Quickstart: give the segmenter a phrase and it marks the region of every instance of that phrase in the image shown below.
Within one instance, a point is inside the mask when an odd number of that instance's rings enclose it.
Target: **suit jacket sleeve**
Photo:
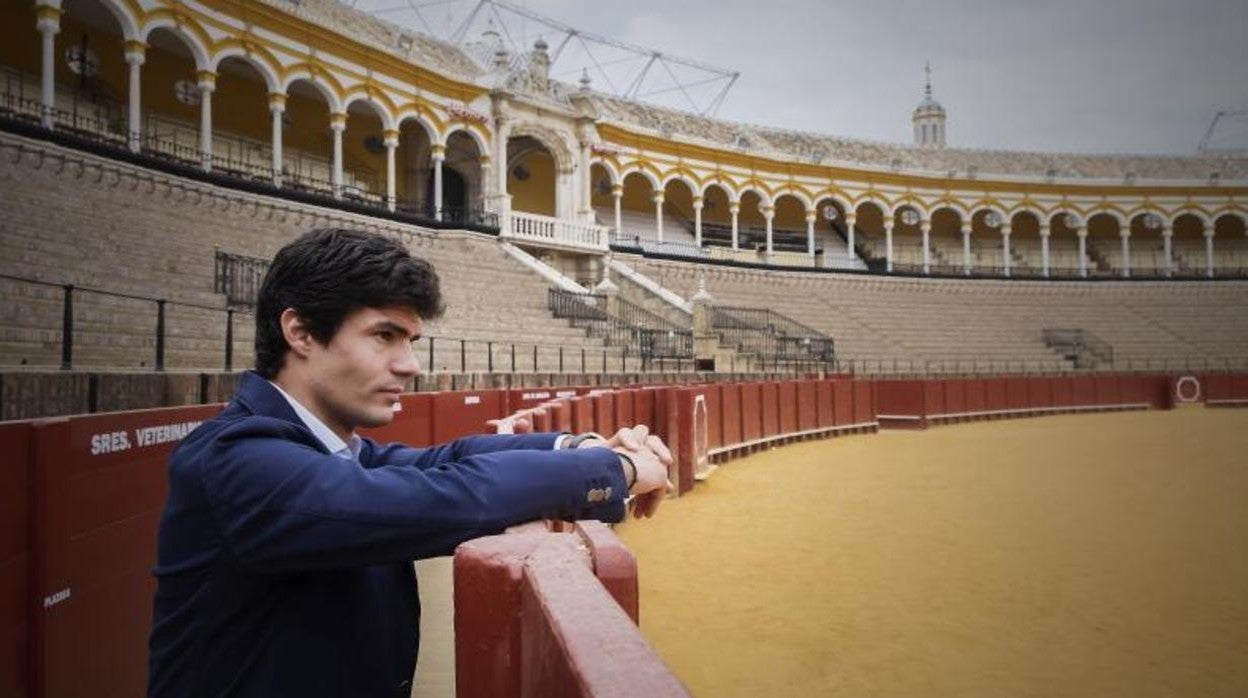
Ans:
[[[481,435],[465,437],[445,444],[424,448],[413,448],[401,443],[392,443],[381,447],[368,439],[364,439],[364,446],[361,452],[361,461],[366,468],[387,465],[405,465],[425,469],[474,455],[511,450],[551,450],[559,433],[534,433],[507,435]]]
[[[606,449],[474,452],[472,448],[444,450],[423,468],[388,464],[371,468],[323,452],[301,441],[300,428],[277,419],[251,417],[225,428],[204,452],[198,468],[205,496],[227,550],[243,564],[257,570],[274,572],[359,566],[450,554],[456,545],[474,537],[499,533],[507,526],[539,518],[593,518],[616,522],[623,517],[626,485],[616,454]]]

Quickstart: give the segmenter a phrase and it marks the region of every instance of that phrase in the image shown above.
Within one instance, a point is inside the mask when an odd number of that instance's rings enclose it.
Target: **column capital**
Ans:
[[[851,226],[856,223],[856,212],[847,212],[844,216],[845,223]]]
[[[763,216],[766,220],[770,220],[774,218],[775,212],[774,206],[768,205],[760,208],[760,210]]]
[[[128,40],[124,42],[124,53],[126,62],[132,65],[136,64],[141,65],[144,63],[147,44],[141,41],[135,40]]]
[[[217,75],[214,71],[206,70],[200,70],[196,72],[197,84],[201,91],[206,91],[210,92],[214,90]]]
[[[692,199],[692,204],[693,208],[697,209],[701,209],[704,205],[704,201],[703,197],[699,195],[695,195]]]
[[[611,192],[613,197],[617,199],[622,198],[623,193],[624,189],[623,185],[619,183],[613,183],[611,187]]]
[[[1051,229],[1050,225],[1046,223],[1042,223],[1039,227],[1039,233],[1040,237],[1045,238],[1049,237],[1051,234]]]
[[[1085,225],[1081,225],[1075,228],[1076,235],[1080,238],[1086,238],[1088,234],[1087,229]]]
[[[347,115],[345,112],[330,112],[330,128],[335,131],[339,132],[344,131],[346,127]]]
[[[922,219],[919,223],[919,227],[921,232],[926,233],[930,233],[932,225],[930,219]]]
[[[961,224],[960,230],[961,234],[968,236],[972,234],[972,230],[973,226],[970,222],[965,222]]]
[[[1173,228],[1172,224],[1167,223],[1162,225],[1161,234],[1163,238],[1169,238],[1173,236]]]
[[[47,5],[42,4],[36,7],[37,29],[42,33],[50,33],[54,34],[60,31],[60,21],[63,11],[59,6]]]
[[[1010,223],[1005,223],[1000,226],[1000,232],[1003,237],[1009,237],[1012,233],[1012,227]]]
[[[399,138],[400,132],[396,129],[384,129],[382,133],[383,139],[383,144],[388,148],[392,149],[397,147],[399,143]],[[435,149],[433,157],[437,159],[438,155]]]
[[[1129,226],[1124,226],[1119,229],[1119,238],[1128,238],[1131,236],[1131,232]]]
[[[818,212],[814,210],[807,210],[805,213],[805,222],[812,223],[816,221],[818,217]]]
[[[660,204],[664,203],[665,195],[663,191],[654,191],[651,198],[652,202],[656,204]]]
[[[729,212],[734,215],[739,213],[740,209],[740,202],[736,201],[730,201],[729,204]]]
[[[895,221],[894,217],[890,215],[883,218],[883,224],[886,229],[892,229],[895,225]]]
[[[446,146],[442,144],[431,144],[430,158],[436,160],[445,160],[446,156]],[[398,131],[394,130],[394,136],[397,143]]]
[[[268,104],[271,112],[281,113],[284,112],[287,96],[285,93],[280,93],[274,92],[268,94]]]
[[[1213,238],[1215,235],[1215,229],[1212,227],[1208,227],[1203,229],[1203,236],[1206,238]]]

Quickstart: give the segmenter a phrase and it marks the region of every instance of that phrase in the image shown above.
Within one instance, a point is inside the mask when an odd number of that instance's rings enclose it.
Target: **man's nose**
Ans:
[[[401,354],[392,365],[392,371],[397,375],[408,377],[413,377],[420,374],[420,364],[413,347],[401,351]]]

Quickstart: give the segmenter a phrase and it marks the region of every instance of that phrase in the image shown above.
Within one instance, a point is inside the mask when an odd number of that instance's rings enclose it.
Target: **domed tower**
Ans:
[[[926,148],[943,148],[946,144],[946,112],[942,105],[932,97],[931,76],[930,62],[926,67],[927,78],[924,97],[913,113],[912,120],[914,128],[914,142],[916,146]]]

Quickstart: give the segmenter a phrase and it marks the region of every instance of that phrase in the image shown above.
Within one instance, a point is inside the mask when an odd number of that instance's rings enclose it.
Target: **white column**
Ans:
[[[692,202],[695,220],[695,244],[700,248],[702,245],[702,213],[704,202],[702,196],[694,196]]]
[[[582,141],[581,144],[579,165],[581,172],[578,189],[580,202],[578,212],[583,222],[593,223],[592,190],[592,176],[591,145],[590,141]]]
[[[271,152],[272,156],[271,167],[274,186],[280,188],[283,182],[283,118],[285,106],[286,95],[282,93],[269,93],[269,107],[271,114]]]
[[[444,175],[445,147],[441,145],[434,145],[431,150],[431,160],[433,164],[434,184],[434,212],[435,220],[444,221]]]
[[[1205,241],[1206,263],[1206,275],[1209,279],[1214,277],[1214,238],[1215,230],[1211,226],[1203,231]]]
[[[1166,277],[1172,276],[1174,270],[1172,244],[1173,228],[1171,223],[1166,223],[1162,229],[1163,246],[1164,252],[1164,273]]]
[[[59,30],[61,11],[60,7],[40,6],[37,10],[37,28],[41,36],[41,123],[45,129],[54,129],[55,89],[55,38]]]
[[[1131,263],[1129,241],[1130,235],[1130,231],[1129,227],[1124,227],[1119,230],[1121,249],[1121,266],[1122,264],[1121,274],[1122,278],[1130,278],[1131,274]]]
[[[817,212],[814,210],[807,210],[805,214],[805,220],[806,224],[808,255],[813,267],[815,260],[815,223],[817,219]]]
[[[142,140],[141,115],[141,68],[145,60],[145,51],[146,45],[138,41],[127,41],[125,45],[125,59],[129,67],[128,84],[128,147],[133,152],[140,152]]]
[[[739,219],[740,203],[735,201],[729,203],[729,209],[731,216],[731,233],[732,249],[735,250],[739,249]]]
[[[1003,275],[1009,278],[1012,274],[1012,261],[1010,251],[1010,243],[1012,231],[1011,224],[1007,223],[1001,225],[1000,232],[1002,236],[1003,249]]]
[[[931,273],[930,238],[931,224],[930,220],[925,219],[920,221],[920,228],[922,236],[922,244],[923,248],[922,253],[923,272],[926,276]]]
[[[198,72],[198,85],[201,95],[200,142],[200,147],[202,166],[205,171],[211,171],[212,167],[213,147],[212,118],[212,96],[215,89],[215,73],[204,70]]]
[[[623,237],[624,232],[622,229],[622,206],[623,186],[620,184],[612,184],[612,192],[614,207],[614,224],[617,236]]]
[[[664,193],[661,191],[655,191],[652,196],[652,200],[655,205],[656,225],[656,236],[659,243],[663,243],[663,213]]]
[[[396,208],[396,150],[399,144],[399,132],[394,129],[385,129],[383,133],[383,141],[386,151],[386,205],[388,210],[393,212]],[[435,174],[440,174],[440,163],[436,163],[435,168]]]
[[[894,221],[892,216],[884,219],[884,228],[886,241],[886,271],[893,272],[893,233]]]
[[[1042,274],[1047,279],[1050,275],[1050,236],[1051,232],[1049,224],[1045,223],[1040,226],[1039,231],[1041,242]]]
[[[762,210],[765,222],[766,246],[766,254],[769,261],[772,256],[773,252],[773,235],[774,207],[770,206],[765,206]]]
[[[1081,225],[1075,229],[1078,239],[1078,246],[1079,276],[1086,279],[1088,275],[1086,247],[1087,229],[1085,225]]]
[[[343,132],[345,131],[347,115],[344,113],[336,112],[330,114],[330,125],[333,141],[331,175],[331,188],[334,198],[341,197],[343,185]]]
[[[488,195],[489,182],[492,182],[492,158],[487,154],[481,154],[478,158],[480,171],[480,182],[476,189],[477,192],[472,201],[473,201],[474,210],[477,205],[482,205]],[[468,214],[472,215],[473,211]]]
[[[857,258],[855,243],[856,221],[856,213],[851,212],[845,215],[846,232],[847,252],[848,256],[852,260]]]
[[[970,235],[971,237],[972,227],[969,221],[963,223],[961,230],[962,242],[963,271],[965,275],[969,276],[971,272]]]
[[[503,219],[509,211],[510,205],[510,196],[507,189],[509,165],[507,155],[507,144],[511,130],[511,121],[500,117],[496,117],[495,134],[495,146],[496,152],[495,159],[497,170],[496,194],[497,198],[497,212],[500,217],[500,225],[506,225]]]

